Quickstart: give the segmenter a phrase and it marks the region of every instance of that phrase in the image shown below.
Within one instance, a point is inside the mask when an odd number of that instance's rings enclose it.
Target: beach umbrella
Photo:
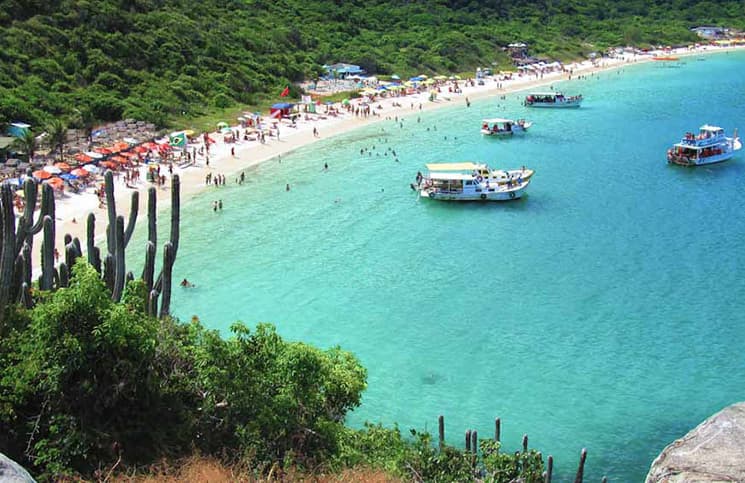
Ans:
[[[62,172],[68,172],[71,170],[71,166],[67,163],[63,162],[58,162],[54,164],[54,168],[55,167],[59,168]]]
[[[20,160],[15,158],[10,158],[6,160],[5,165],[5,166],[12,167],[16,167],[20,164]]]
[[[433,79],[438,80],[446,80],[447,78],[446,76],[442,75],[437,75],[433,77],[435,78]]]
[[[350,100],[348,99],[344,99],[342,102],[343,105],[348,105],[350,104]]]
[[[77,168],[73,170],[69,173],[77,177],[86,177],[89,175],[89,171],[87,169],[83,168]]]
[[[93,151],[90,151],[85,153],[85,155],[95,160],[96,159],[101,159],[103,158],[103,154]]]
[[[71,180],[76,179],[79,177],[71,173],[64,173],[58,176],[62,179],[65,180]]]
[[[396,80],[400,80],[400,76],[396,74],[393,74],[391,77],[391,79]]]
[[[217,125],[218,130],[227,127],[229,127],[229,124],[226,122],[218,122]]]
[[[103,161],[99,163],[99,166],[105,168],[114,170],[117,168],[117,164],[115,162],[106,160],[108,161]]]
[[[74,158],[78,161],[82,163],[86,163],[90,162],[94,159],[84,153],[77,153]]]
[[[102,170],[99,167],[93,164],[88,164],[81,168],[82,169],[83,169],[89,173],[98,173]]]
[[[112,154],[113,153],[112,149],[111,149],[107,147],[98,147],[94,148],[94,152],[95,152],[102,155]]]
[[[48,179],[52,177],[52,174],[47,171],[43,170],[37,170],[32,173],[32,176],[37,179],[41,180]]]
[[[62,190],[64,186],[64,180],[57,177],[53,177],[46,180],[43,182],[52,186],[54,190],[55,189],[58,190]]]
[[[62,172],[63,171],[59,168],[55,166],[44,166],[42,169],[47,172],[51,174],[58,174]]]

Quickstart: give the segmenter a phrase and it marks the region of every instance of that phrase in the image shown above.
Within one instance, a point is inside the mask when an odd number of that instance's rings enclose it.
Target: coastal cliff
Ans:
[[[707,419],[683,437],[668,445],[654,461],[646,478],[647,483],[711,482],[745,481],[745,402],[741,402],[726,408]]]

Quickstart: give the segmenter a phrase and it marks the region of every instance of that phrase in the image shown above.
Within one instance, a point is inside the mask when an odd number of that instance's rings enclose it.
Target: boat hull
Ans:
[[[529,182],[525,181],[520,185],[505,189],[492,189],[486,188],[474,190],[466,192],[449,192],[426,187],[420,190],[420,196],[428,199],[442,201],[513,201],[521,198],[525,195]]]
[[[668,156],[668,163],[677,165],[690,167],[707,165],[716,164],[727,161],[733,157],[736,151],[729,152],[718,155],[710,156],[705,158],[693,159],[686,158],[682,156]]]
[[[565,102],[561,102],[547,103],[538,102],[526,103],[526,107],[541,108],[579,108],[581,105],[581,101],[569,101]]]

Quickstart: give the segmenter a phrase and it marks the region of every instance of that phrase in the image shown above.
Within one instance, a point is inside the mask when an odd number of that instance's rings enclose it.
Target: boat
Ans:
[[[428,173],[424,175],[418,172],[416,183],[411,185],[412,189],[418,192],[421,197],[436,200],[471,201],[507,201],[521,198],[525,193],[535,171],[524,168],[513,170],[494,170],[484,163],[460,162],[458,163],[431,163],[426,165]]]
[[[524,104],[528,107],[559,108],[578,108],[583,100],[582,95],[571,96],[567,96],[560,92],[541,92],[529,94],[525,99]]]
[[[733,155],[743,147],[741,141],[735,129],[733,137],[726,137],[724,129],[718,126],[702,125],[697,135],[691,132],[686,133],[680,142],[673,145],[667,152],[668,163],[686,166],[697,166],[717,163],[729,160]]]
[[[516,120],[500,118],[492,118],[482,120],[481,133],[486,136],[504,137],[516,134],[521,134],[527,131],[533,124],[523,119]]]

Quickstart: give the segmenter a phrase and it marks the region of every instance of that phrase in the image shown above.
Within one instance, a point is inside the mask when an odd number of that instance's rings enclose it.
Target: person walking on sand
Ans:
[[[319,134],[318,131],[316,127],[314,127],[313,130],[313,136],[317,138],[318,136],[319,138]]]
[[[231,147],[231,156],[234,157],[235,157],[235,147],[233,147],[235,146]]]

